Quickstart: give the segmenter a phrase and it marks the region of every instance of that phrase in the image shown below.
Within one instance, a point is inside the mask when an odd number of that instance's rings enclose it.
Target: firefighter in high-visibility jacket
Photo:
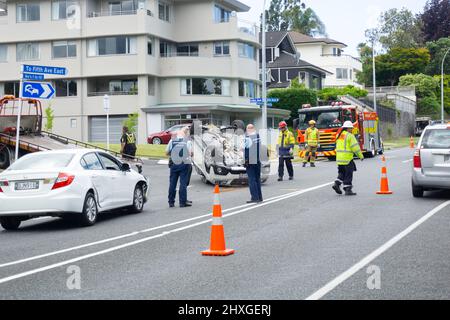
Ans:
[[[306,167],[307,163],[310,162],[311,167],[315,167],[315,162],[317,155],[317,150],[319,146],[320,134],[319,130],[316,127],[316,123],[313,119],[309,123],[310,127],[306,130],[305,134],[306,148],[306,153],[303,162],[303,167]]]
[[[346,195],[351,196],[357,195],[353,191],[353,186],[352,182],[353,178],[353,174],[357,169],[354,160],[355,154],[362,162],[364,158],[358,142],[356,138],[352,133],[353,125],[351,121],[346,121],[343,126],[343,131],[336,137],[336,159],[338,166],[338,177],[332,188],[339,194],[343,194],[341,187],[342,185]]]
[[[295,138],[293,133],[288,130],[287,122],[282,121],[279,125],[279,129],[280,131],[277,144],[279,157],[279,168],[278,172],[279,176],[278,181],[283,181],[284,173],[284,164],[286,163],[287,170],[289,175],[289,180],[294,180],[294,172],[292,162],[293,158],[293,151],[295,144]]]

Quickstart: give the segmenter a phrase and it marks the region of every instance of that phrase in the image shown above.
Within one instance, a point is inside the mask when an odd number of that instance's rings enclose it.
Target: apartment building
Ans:
[[[259,48],[258,31],[255,25],[238,19],[237,13],[248,11],[249,7],[236,0],[64,0],[19,0],[7,2],[6,9],[0,16],[0,94],[18,94],[21,64],[49,65],[68,68],[68,76],[48,78],[56,88],[56,97],[43,105],[51,106],[55,113],[54,132],[76,139],[95,142],[106,141],[106,117],[103,107],[104,94],[110,95],[111,115],[111,140],[117,143],[119,139],[121,123],[130,113],[139,112],[139,122],[137,130],[139,143],[145,143],[147,134],[163,130],[175,124],[186,123],[199,119],[206,123],[225,125],[236,119],[259,124],[261,112],[259,107],[250,103],[251,98],[259,96],[261,84],[259,80],[258,52]],[[269,124],[289,115],[287,111],[271,109],[269,113]]]
[[[359,59],[344,53],[344,51],[347,45],[339,41],[328,38],[315,38],[296,32],[290,32],[290,36],[298,51],[302,60],[308,61],[310,63],[330,72],[326,77],[324,83],[324,87],[339,87],[349,85],[361,87],[363,86],[357,82],[356,73],[362,71],[362,63]]]

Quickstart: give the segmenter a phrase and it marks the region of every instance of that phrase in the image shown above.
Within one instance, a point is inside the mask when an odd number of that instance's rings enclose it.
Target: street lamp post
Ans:
[[[263,101],[262,112],[262,129],[265,130],[267,129],[267,86],[266,88],[267,82],[267,78],[266,80],[267,75],[266,48],[266,0],[264,0],[263,6],[262,27],[262,58],[261,56],[262,62],[262,97]]]
[[[448,48],[443,58],[441,68],[441,119],[443,124],[445,120],[444,117],[444,66],[446,57],[450,51],[450,48]]]

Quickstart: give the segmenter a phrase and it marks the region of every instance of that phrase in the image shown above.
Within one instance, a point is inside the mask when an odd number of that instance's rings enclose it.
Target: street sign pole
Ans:
[[[110,103],[110,99],[108,95],[104,95],[104,109],[106,113],[106,121],[107,139],[107,148],[109,151],[110,147],[110,134],[109,121]]]
[[[17,121],[16,132],[16,136],[15,155],[15,161],[17,161],[19,157],[19,153],[20,135],[21,119],[21,115],[23,104],[23,100],[21,98],[18,108]],[[20,99],[21,97],[23,83],[21,79],[20,84]]]

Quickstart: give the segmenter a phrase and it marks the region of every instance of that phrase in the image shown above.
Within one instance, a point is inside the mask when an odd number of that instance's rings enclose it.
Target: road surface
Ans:
[[[245,205],[249,197],[247,188],[224,188],[221,193],[227,246],[236,250],[235,255],[223,258],[201,256],[200,252],[209,246],[211,209],[213,201],[212,186],[205,185],[194,175],[188,196],[194,203],[194,207],[169,209],[167,204],[168,166],[149,162],[144,169],[151,179],[150,200],[143,213],[136,215],[116,212],[103,216],[95,226],[90,228],[77,228],[60,219],[46,218],[25,222],[17,233],[0,230],[0,299],[252,299],[448,299],[450,295],[450,261],[448,257],[450,238],[450,196],[448,192],[427,193],[425,199],[413,199],[410,188],[410,177],[412,149],[399,149],[387,153],[388,173],[393,196],[376,196],[382,171],[379,157],[359,163],[354,183],[358,197],[337,196],[330,187],[336,176],[335,162],[319,162],[317,168],[302,168],[297,163],[295,180],[278,183],[274,175],[263,188],[265,202],[258,205]],[[80,276],[80,288],[73,286],[73,275]]]

